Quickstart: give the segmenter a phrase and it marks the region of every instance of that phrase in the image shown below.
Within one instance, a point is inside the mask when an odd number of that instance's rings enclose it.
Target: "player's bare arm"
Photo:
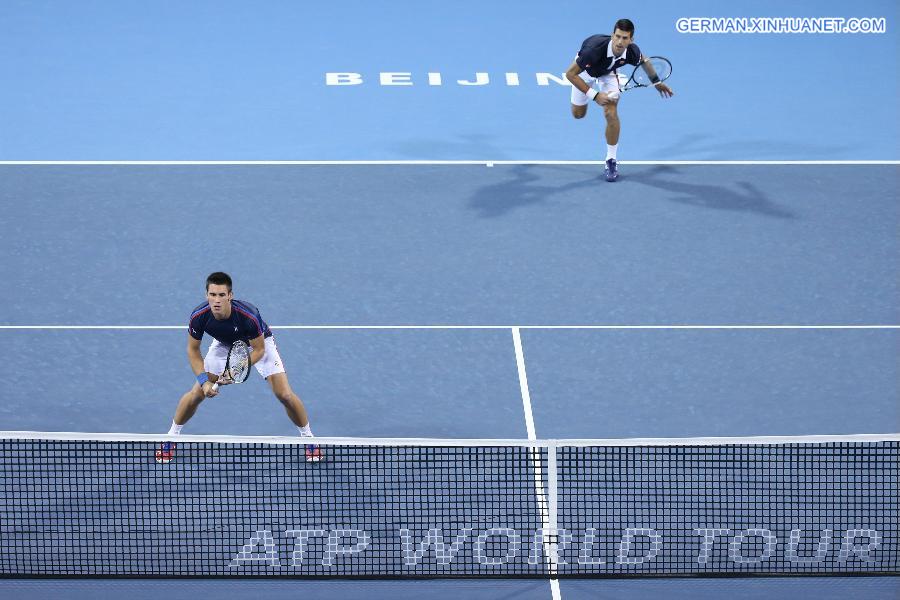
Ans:
[[[584,70],[574,60],[573,62],[566,72],[565,75],[569,82],[581,92],[587,94],[590,89],[586,82],[579,77],[580,73]]]
[[[569,82],[580,91],[588,96],[589,98],[593,96],[593,99],[597,104],[602,106],[613,101],[608,98],[606,93],[601,92],[599,93],[592,89],[584,80],[579,77],[580,73],[584,71],[576,62],[573,62],[566,72],[565,75]]]
[[[189,335],[188,338],[187,352],[192,371],[198,377],[205,373],[204,361],[201,352],[201,341]],[[212,384],[216,382],[217,376],[213,374],[207,374],[207,381],[200,385],[201,391],[205,397],[212,397],[218,394],[214,388]]]
[[[265,356],[265,340],[263,335],[259,335],[259,336],[249,341],[252,349],[249,361],[250,365],[254,365]]]

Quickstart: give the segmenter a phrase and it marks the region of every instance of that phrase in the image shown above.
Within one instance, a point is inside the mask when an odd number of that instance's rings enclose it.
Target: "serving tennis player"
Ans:
[[[176,409],[169,435],[178,435],[204,399],[218,396],[219,387],[232,383],[224,373],[230,348],[235,341],[242,340],[248,343],[252,349],[249,362],[268,383],[302,437],[313,437],[305,407],[290,385],[272,333],[255,306],[247,302],[233,299],[232,278],[226,273],[216,272],[209,275],[206,281],[207,301],[195,308],[190,316],[187,352],[190,364],[197,380],[188,392],[183,395]],[[168,463],[174,459],[176,443],[164,441],[157,450],[155,456],[157,463]],[[306,461],[316,462],[322,459],[322,452],[317,444],[307,444],[305,448]],[[200,355],[201,342],[204,332],[214,338],[205,358]]]
[[[619,99],[620,83],[617,70],[627,64],[637,66],[645,59],[637,45],[633,43],[634,25],[629,19],[621,19],[615,23],[612,35],[594,35],[584,40],[575,60],[566,72],[566,76],[573,86],[571,92],[571,109],[573,117],[579,120],[586,115],[588,102],[593,101],[603,107],[606,123],[605,135],[607,144],[605,176],[607,181],[614,182],[618,179],[617,158],[617,149],[620,133],[620,122],[617,110]],[[661,81],[653,84],[662,98],[671,97],[675,92]]]

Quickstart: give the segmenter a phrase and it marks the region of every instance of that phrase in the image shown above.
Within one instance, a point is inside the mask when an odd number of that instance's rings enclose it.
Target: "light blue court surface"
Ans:
[[[608,31],[624,15],[636,22],[636,42],[647,55],[664,55],[672,59],[674,99],[663,101],[648,89],[629,93],[620,104],[623,132],[620,158],[652,160],[695,159],[898,159],[898,4],[891,0],[829,1],[784,3],[768,0],[722,5],[711,0],[679,2],[644,1],[611,11],[570,0],[554,2],[407,1],[391,2],[391,9],[361,0],[330,3],[275,1],[259,5],[240,2],[147,3],[130,0],[114,3],[7,0],[0,7],[0,56],[15,57],[0,64],[0,160],[248,159],[485,159],[490,160],[601,159],[602,116],[596,109],[581,123],[569,115],[569,85],[560,79],[587,36]],[[678,32],[675,22],[686,17],[870,17],[886,19],[886,32],[878,34],[692,34]],[[358,86],[328,86],[326,73],[356,73],[362,80]],[[381,73],[403,73],[406,85],[381,85]],[[489,76],[488,85],[461,86],[456,81],[474,81],[478,72]],[[440,73],[443,85],[429,85],[428,73]],[[538,84],[538,73],[551,73],[557,80]],[[507,85],[506,73],[518,73],[519,85]]]
[[[322,436],[524,438],[528,431],[519,367],[525,369],[534,428],[541,438],[792,435],[897,432],[900,428],[900,284],[900,165],[622,165],[620,182],[606,185],[597,164],[326,165],[21,165],[0,163],[0,341],[11,357],[0,390],[0,430],[165,432],[179,397],[193,382],[183,353],[190,310],[202,301],[204,275],[223,268],[235,278],[237,297],[256,303],[272,326],[294,388],[308,405],[315,433]],[[582,122],[569,115],[569,87],[558,81],[586,36],[606,31],[619,16],[634,19],[641,50],[673,60],[675,98],[663,101],[648,89],[627,93],[620,104],[622,160],[899,160],[897,3],[889,1],[776,3],[642,2],[620,15],[579,3],[520,2],[266,3],[13,2],[0,4],[0,56],[0,118],[0,161],[251,160],[603,160],[603,118],[595,106]],[[547,581],[0,581],[0,596],[20,598],[422,598],[553,598]],[[558,585],[561,599],[897,598],[900,577],[706,580],[564,580]],[[247,384],[204,403],[185,433],[291,435],[296,431],[255,373]],[[678,18],[703,17],[885,17],[888,31],[880,34],[685,34],[675,30]],[[327,85],[327,73],[356,73],[358,86]],[[381,73],[399,73],[413,85],[382,85]],[[522,364],[517,364],[512,327],[521,326]],[[527,326],[610,326],[614,329],[552,329]],[[489,76],[485,85],[462,85],[480,73]],[[442,85],[430,85],[428,73],[440,73]]]

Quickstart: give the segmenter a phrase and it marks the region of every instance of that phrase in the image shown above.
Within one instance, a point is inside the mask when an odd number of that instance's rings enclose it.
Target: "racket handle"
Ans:
[[[219,386],[218,382],[214,383],[213,382],[212,389],[214,391],[218,391]]]

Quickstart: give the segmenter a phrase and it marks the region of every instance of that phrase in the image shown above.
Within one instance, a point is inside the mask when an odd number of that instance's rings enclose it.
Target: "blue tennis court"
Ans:
[[[0,65],[0,278],[5,284],[0,339],[11,352],[0,408],[0,431],[163,434],[192,378],[184,349],[187,318],[203,297],[206,274],[223,269],[235,280],[235,297],[255,303],[272,328],[293,386],[306,405],[317,437],[492,439],[583,439],[891,434],[900,431],[900,284],[900,159],[897,78],[897,3],[868,0],[857,4],[747,2],[727,9],[699,0],[680,7],[646,2],[626,15],[583,15],[581,4],[393,3],[390,9],[356,1],[333,5],[197,3],[186,6],[96,2],[78,5],[13,2],[0,6],[0,52],[19,58]],[[0,579],[1,593],[22,598],[118,596],[315,598],[650,598],[897,597],[899,577],[780,577],[725,579],[513,579],[396,581]],[[662,100],[649,89],[625,92],[621,105],[620,179],[613,185],[603,179],[603,115],[597,106],[578,122],[569,115],[569,84],[560,78],[586,36],[605,31],[620,16],[632,18],[642,50],[672,59],[674,98]],[[205,402],[183,432],[190,435],[294,436],[297,432],[263,380],[253,373],[249,382]],[[790,34],[680,33],[678,19],[706,17],[884,17],[886,33]],[[335,73],[358,83],[332,86]],[[855,57],[848,75],[834,69]]]

